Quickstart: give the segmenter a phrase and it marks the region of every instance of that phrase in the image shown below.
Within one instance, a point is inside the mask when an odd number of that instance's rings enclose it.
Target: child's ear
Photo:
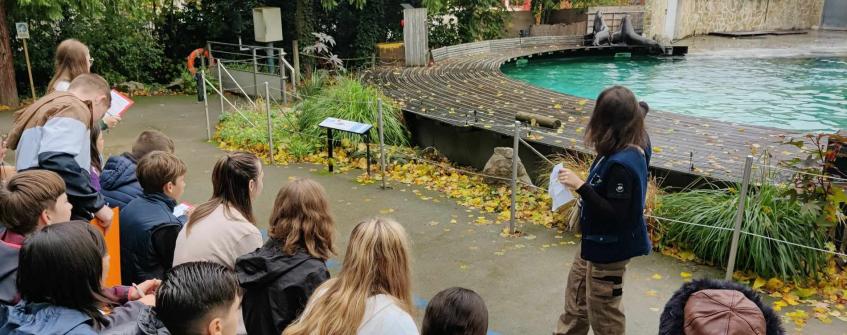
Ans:
[[[222,320],[219,318],[215,318],[208,323],[207,334],[212,335],[219,335],[223,334],[223,327]]]
[[[255,180],[251,179],[248,184],[249,190],[251,194],[254,192],[255,186]]]
[[[51,219],[46,209],[40,213],[38,219],[38,223],[39,227],[42,227],[47,225],[51,223]]]
[[[174,188],[175,188],[175,184],[172,182],[170,181],[166,183],[163,188],[164,193],[172,193]]]

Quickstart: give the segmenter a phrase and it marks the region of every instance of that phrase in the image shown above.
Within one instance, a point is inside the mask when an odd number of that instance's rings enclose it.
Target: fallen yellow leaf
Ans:
[[[656,273],[654,273],[651,277],[652,279],[657,280],[661,280],[663,278],[660,274]]]
[[[753,289],[758,289],[764,286],[767,282],[764,278],[760,277],[757,277],[754,282],[752,286]]]
[[[769,290],[775,291],[783,287],[785,285],[784,284],[780,279],[776,278],[770,278],[767,282],[765,287]]]
[[[688,279],[692,278],[692,274],[688,272],[681,272],[680,275],[683,279]]]

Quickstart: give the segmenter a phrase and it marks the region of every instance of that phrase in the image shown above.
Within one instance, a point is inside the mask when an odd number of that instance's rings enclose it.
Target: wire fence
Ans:
[[[794,181],[800,176],[815,178],[834,184],[847,183],[847,179],[828,175],[822,172],[818,173],[772,164],[766,161],[759,161],[750,165],[746,174],[747,178],[741,182],[752,183],[753,188],[760,187],[762,183],[784,183]],[[748,236],[791,247],[806,249],[828,255],[847,258],[844,252],[816,247],[742,229],[744,217],[743,212],[735,228],[731,228],[673,219],[648,213],[645,217],[651,228],[660,230],[665,228],[663,223],[672,223],[725,232],[732,232],[736,241],[739,235]],[[448,163],[432,160],[422,156],[403,153],[393,152],[392,157],[413,161],[424,162],[448,171],[504,182],[509,182],[516,178],[489,174],[465,167],[458,167]],[[536,155],[551,164],[556,163],[538,151],[525,138],[526,130],[516,129],[516,133],[525,135],[517,136],[517,141]],[[522,192],[521,188],[537,192],[548,192],[547,188],[543,186],[538,186],[518,180],[514,180],[514,184],[520,186],[512,188],[511,193],[516,194]],[[289,124],[288,128],[282,131],[319,140],[326,144],[327,137],[307,133],[297,130],[296,125]],[[382,103],[378,101],[334,99],[323,97],[321,99],[330,99],[337,102],[372,106],[376,110]],[[432,113],[426,117],[455,124],[468,120],[468,114],[464,118],[443,116]],[[294,101],[303,101],[309,97],[295,92],[287,92],[287,97]],[[232,109],[241,114],[244,107],[227,101]],[[248,85],[240,87],[242,91],[249,89],[264,87],[266,82],[259,85]],[[279,100],[270,95],[264,98],[270,100],[277,106],[281,105]],[[570,141],[572,139],[545,132],[544,136],[551,136]],[[285,87],[280,87],[268,85],[269,89],[285,92]],[[481,126],[480,122],[466,122],[466,126]],[[384,147],[385,143],[369,143],[368,146],[375,146]],[[256,126],[243,113],[241,117],[253,126]],[[735,268],[727,267],[727,276],[730,277]],[[269,110],[273,113],[283,113],[281,108]],[[731,255],[735,254],[734,250],[738,248],[737,244],[733,243]],[[340,144],[344,143],[339,139],[332,139],[333,143]],[[256,106],[252,99],[244,93],[250,101],[252,106]],[[509,221],[513,222],[517,219],[513,214]],[[731,256],[730,264],[734,264],[734,256]],[[275,148],[280,148],[280,144],[270,145]],[[387,176],[383,173],[382,180],[386,180]],[[213,83],[207,81],[207,86]]]

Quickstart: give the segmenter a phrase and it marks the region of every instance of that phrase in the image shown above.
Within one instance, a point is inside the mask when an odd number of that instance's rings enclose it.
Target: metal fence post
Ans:
[[[223,92],[224,92],[222,79],[222,75],[223,69],[220,67],[222,66],[219,59],[217,63],[218,80],[220,96],[220,113],[223,114],[224,112],[224,99]]]
[[[254,83],[253,88],[254,92],[254,96],[260,96],[258,89],[258,83],[257,78],[258,70],[257,57],[256,50],[255,48],[251,48],[252,52],[253,72],[253,79]]]
[[[509,234],[515,234],[516,210],[517,181],[518,158],[518,154],[520,135],[520,128],[521,124],[520,121],[515,121],[515,128],[513,138],[513,150],[512,165],[511,188],[511,200],[510,213]]]
[[[292,50],[293,54],[293,59],[294,81],[297,83],[300,75],[300,70],[299,49],[298,42],[297,40],[293,40]],[[293,89],[295,94],[296,94],[296,86],[295,84]]]
[[[745,208],[751,176],[751,172],[753,160],[753,156],[747,155],[745,162],[742,183],[742,185],[739,196],[739,202],[735,220],[727,268],[725,279],[727,281],[732,280],[736,259],[738,246],[741,230],[742,223],[745,216]]]
[[[271,107],[270,100],[271,99],[269,91],[269,86],[268,82],[264,82],[265,90],[265,104],[268,123],[268,139],[270,158],[271,165],[275,165],[273,140],[272,129]]]
[[[281,47],[279,50],[279,66],[280,70],[281,88],[281,92],[283,103],[287,105],[288,99],[287,100],[286,76],[286,67],[284,58],[285,54],[284,50]]]
[[[201,89],[203,97],[204,106],[206,119],[207,131],[207,137],[210,142],[212,139],[211,135],[210,118],[209,114],[207,94],[206,83],[205,69],[201,67],[200,71],[201,75]]]
[[[382,183],[382,188],[386,190],[386,163],[384,145],[384,135],[383,106],[383,102],[381,98],[378,98],[377,102],[378,116],[378,128],[380,151],[380,160]]]

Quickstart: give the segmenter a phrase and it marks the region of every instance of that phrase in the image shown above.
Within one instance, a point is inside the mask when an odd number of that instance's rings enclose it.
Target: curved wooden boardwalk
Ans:
[[[591,152],[582,145],[583,131],[594,105],[594,101],[551,91],[508,78],[499,70],[501,65],[515,58],[536,55],[560,54],[565,55],[596,48],[580,46],[576,44],[556,44],[517,48],[504,48],[467,56],[452,57],[427,68],[381,67],[366,72],[365,78],[397,101],[404,110],[459,127],[477,127],[511,136],[514,132],[514,114],[521,111],[553,116],[564,122],[562,128],[555,130],[535,126],[528,141],[585,153]],[[770,151],[778,160],[797,155],[799,150],[791,146],[778,145],[787,131],[769,128],[749,126],[652,110],[647,119],[648,128],[655,150],[650,166],[655,170],[705,176],[723,180],[737,180],[741,178],[745,157],[752,152]],[[690,157],[693,153],[694,170],[690,169]],[[476,122],[471,111],[478,111]]]

